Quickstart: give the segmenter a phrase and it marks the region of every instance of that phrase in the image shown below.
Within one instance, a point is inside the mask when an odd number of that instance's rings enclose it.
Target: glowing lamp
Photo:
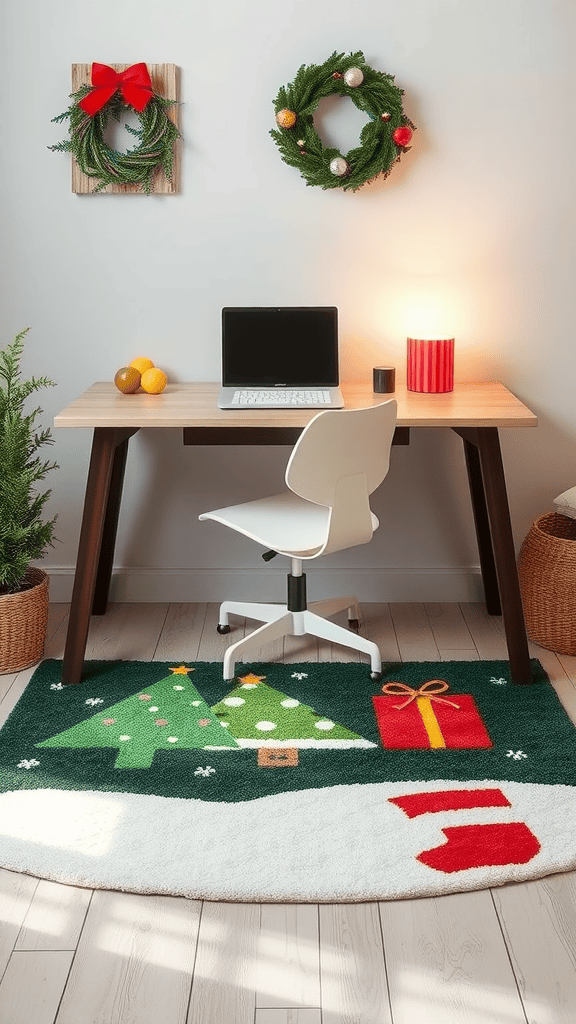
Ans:
[[[452,391],[454,387],[454,338],[418,339],[408,337],[407,342],[407,387],[410,391],[432,393],[443,393]]]

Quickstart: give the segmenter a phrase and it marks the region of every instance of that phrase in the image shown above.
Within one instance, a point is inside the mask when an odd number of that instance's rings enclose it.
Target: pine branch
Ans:
[[[35,486],[50,470],[58,468],[56,462],[41,458],[38,453],[41,448],[54,442],[49,429],[35,429],[34,422],[43,409],[37,407],[27,414],[23,411],[25,401],[36,390],[55,385],[46,377],[35,377],[21,381],[20,362],[28,329],[21,332],[7,348],[0,352],[0,465],[2,469],[0,477],[0,592],[17,591],[30,562],[43,556],[47,547],[52,545],[56,517],[44,522],[41,516],[52,491],[39,492]]]

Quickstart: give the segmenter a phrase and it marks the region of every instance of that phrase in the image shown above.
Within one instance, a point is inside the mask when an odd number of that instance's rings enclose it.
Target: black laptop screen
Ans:
[[[228,307],[222,310],[222,380],[224,386],[260,386],[277,385],[300,386],[338,386],[338,332],[336,307],[284,307],[234,308]]]

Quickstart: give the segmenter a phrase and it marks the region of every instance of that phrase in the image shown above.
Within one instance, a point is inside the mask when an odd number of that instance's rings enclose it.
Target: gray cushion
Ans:
[[[576,518],[576,485],[560,494],[555,500],[554,503],[555,511],[561,514],[574,518]]]

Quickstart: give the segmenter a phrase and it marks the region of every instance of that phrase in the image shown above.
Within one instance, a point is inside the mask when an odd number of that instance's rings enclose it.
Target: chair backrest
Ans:
[[[322,550],[322,554],[368,542],[372,538],[373,528],[368,497],[380,484],[388,473],[391,446],[397,418],[397,402],[392,399],[383,403],[363,409],[325,410],[314,417],[306,427],[293,450],[286,469],[286,483],[293,492],[308,500],[331,508],[329,533]]]

